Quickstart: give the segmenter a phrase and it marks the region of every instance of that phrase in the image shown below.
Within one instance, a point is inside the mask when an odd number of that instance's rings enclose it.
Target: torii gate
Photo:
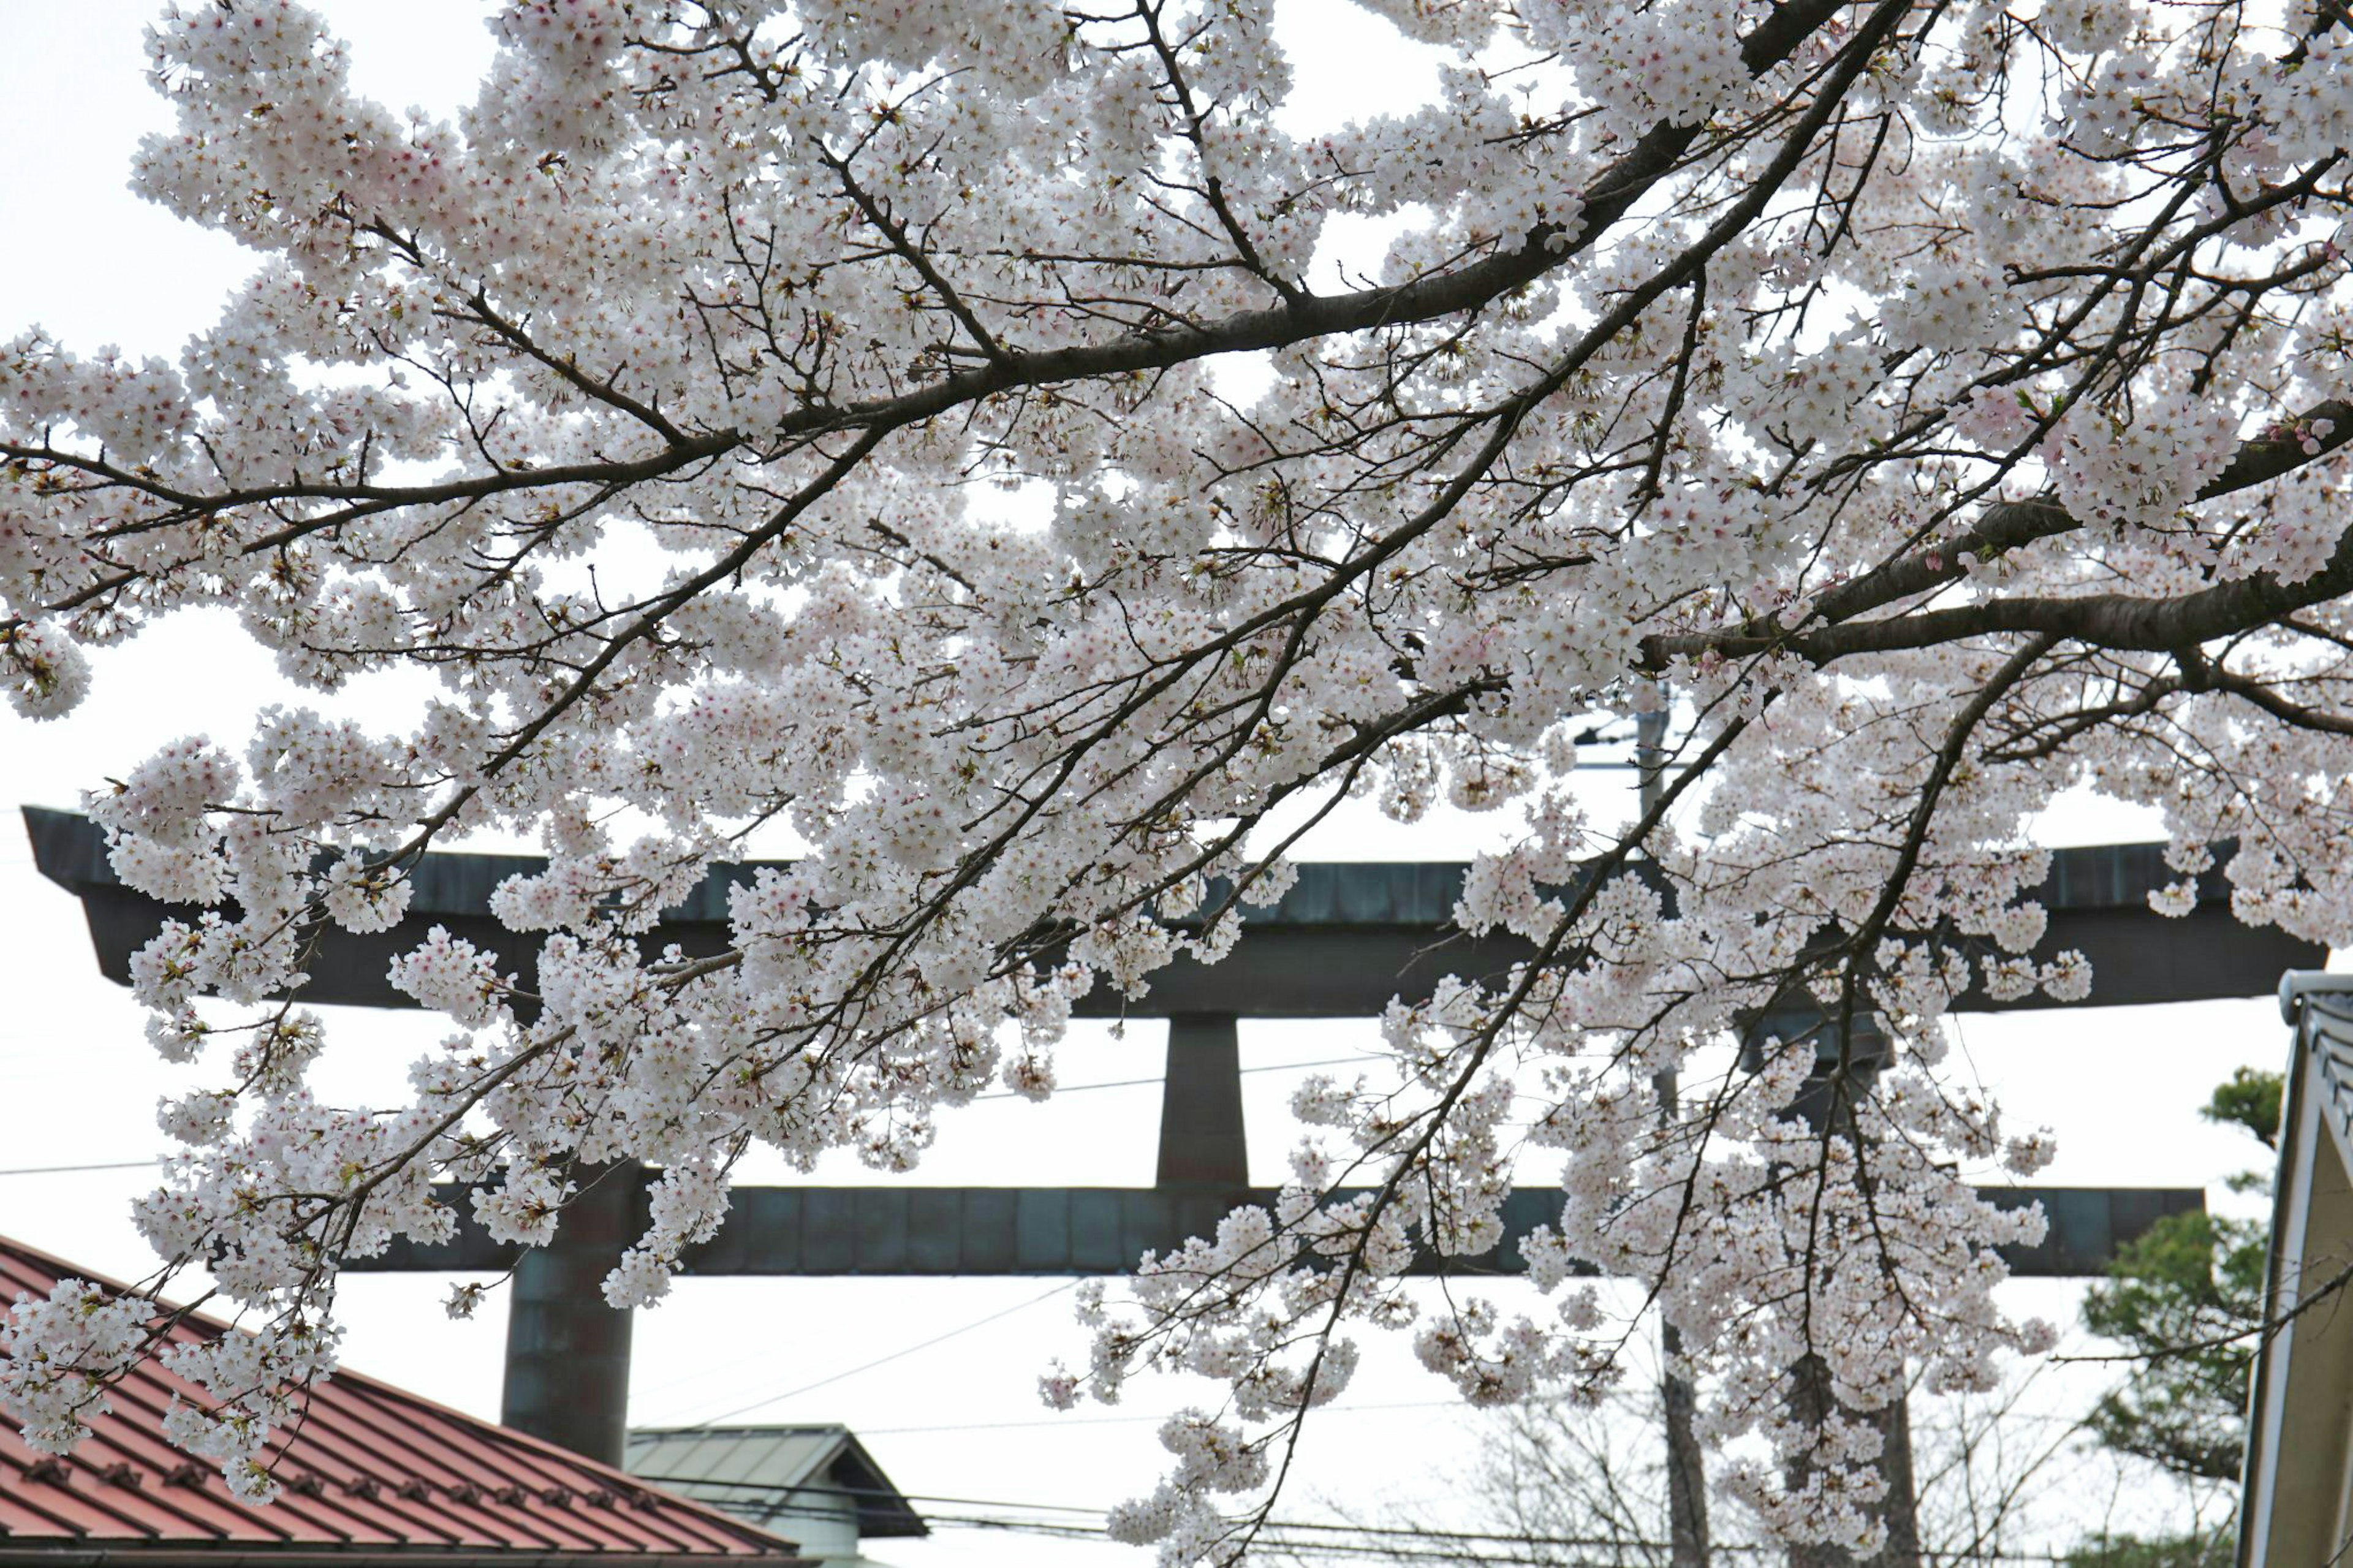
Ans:
[[[1423,997],[1443,973],[1495,973],[1532,951],[1520,938],[1465,936],[1450,921],[1465,868],[1443,863],[1307,864],[1277,907],[1244,911],[1242,938],[1214,968],[1184,958],[1155,974],[1149,996],[1133,1005],[1096,994],[1078,1013],[1167,1017],[1170,1032],[1155,1184],[1152,1188],[765,1187],[736,1188],[723,1232],[686,1258],[686,1272],[702,1275],[1089,1275],[1124,1272],[1143,1253],[1207,1233],[1237,1204],[1271,1204],[1274,1190],[1250,1187],[1245,1157],[1236,1020],[1377,1016],[1393,996]],[[494,1243],[470,1222],[448,1247],[395,1248],[346,1267],[368,1271],[514,1271],[507,1342],[502,1423],[616,1465],[625,1450],[631,1315],[603,1304],[600,1279],[646,1223],[642,1173],[617,1168],[584,1185],[553,1246],[526,1252]],[[2147,895],[2174,880],[2157,844],[2059,849],[2038,897],[2051,915],[2039,956],[2073,947],[2092,960],[2098,981],[2090,1005],[2131,1005],[2268,994],[2283,971],[2324,963],[2326,949],[2233,920],[2218,868],[2202,877],[2192,913],[2166,921],[2149,911]],[[384,933],[326,932],[312,963],[306,999],[329,1005],[413,1006],[385,978],[390,961],[438,924],[484,948],[509,952],[524,940],[489,915],[490,892],[506,877],[544,869],[536,858],[434,853],[421,859],[405,921]],[[2014,1274],[2089,1275],[2162,1215],[2203,1209],[2202,1189],[2002,1187],[1982,1194],[2006,1206],[2041,1201],[2051,1221],[2043,1244],[2007,1254]],[[129,958],[175,910],[122,885],[111,870],[100,829],[79,815],[24,808],[38,869],[81,900],[103,974],[127,984]],[[727,889],[754,868],[719,866],[649,936],[702,956],[727,945]],[[1506,1201],[1504,1241],[1482,1257],[1442,1260],[1449,1273],[1519,1273],[1518,1240],[1553,1216],[1550,1194],[1529,1190]],[[1980,994],[1963,999],[1968,1011],[2005,1007]],[[1440,1259],[1421,1258],[1417,1272],[1440,1272]]]

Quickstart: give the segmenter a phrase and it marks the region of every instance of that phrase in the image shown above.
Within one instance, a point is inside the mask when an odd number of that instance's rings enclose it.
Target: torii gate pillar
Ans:
[[[1228,1191],[1249,1186],[1236,1015],[1181,1014],[1170,1017],[1155,1180],[1156,1187],[1207,1185]]]
[[[632,1164],[614,1164],[577,1176],[580,1190],[565,1209],[555,1239],[549,1247],[525,1249],[515,1265],[510,1293],[501,1424],[620,1468],[627,1445],[628,1389],[634,1312],[607,1307],[602,1296],[602,1280],[623,1251],[638,1239],[638,1169]]]
[[[613,1310],[602,1300],[601,1281],[619,1255],[638,1237],[641,1174],[635,1165],[617,1164],[582,1174],[552,1245],[522,1252],[511,1285],[501,1424],[619,1468],[626,1449],[633,1311]],[[1229,1193],[1249,1186],[1236,1015],[1186,1014],[1172,1016],[1155,1185]]]

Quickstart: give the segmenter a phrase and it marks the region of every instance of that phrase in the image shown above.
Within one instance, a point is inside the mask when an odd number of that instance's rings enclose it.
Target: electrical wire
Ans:
[[[1347,1064],[1361,1061],[1395,1059],[1381,1053],[1360,1052],[1341,1058],[1282,1063],[1239,1068],[1239,1074],[1245,1075]],[[1048,1097],[1049,1100],[1065,1094],[1092,1090],[1159,1085],[1166,1081],[1164,1075],[1122,1080],[1107,1080],[1057,1087]],[[1017,1091],[991,1091],[975,1097],[976,1101],[1030,1098]]]
[[[1036,1428],[1065,1428],[1108,1425],[1127,1425],[1158,1423],[1168,1419],[1165,1415],[1134,1415],[1050,1417],[1036,1420],[881,1427],[860,1426],[860,1434],[866,1436],[939,1434]],[[1317,1410],[1318,1419],[1347,1414],[1381,1413],[1438,1409],[1472,1409],[1460,1398],[1440,1400],[1328,1405]]]
[[[633,1472],[641,1479],[674,1485],[689,1485],[787,1494],[816,1493],[870,1500],[935,1502],[971,1508],[1007,1509],[1103,1516],[1111,1510],[1101,1507],[913,1493],[891,1488],[865,1488],[739,1479],[705,1479],[681,1475]],[[1345,1521],[1269,1520],[1263,1528],[1289,1531],[1317,1531],[1521,1545],[1632,1546],[1654,1544],[1636,1538],[1613,1536],[1567,1537],[1514,1532],[1445,1530],[1433,1528],[1366,1525]]]
[[[1256,1531],[1256,1544],[1263,1551],[1297,1557],[1494,1564],[1501,1568],[1567,1568],[1564,1551],[1588,1554],[1575,1560],[1595,1566],[1647,1563],[1671,1549],[1670,1542],[1634,1536],[1571,1536],[1312,1521],[1268,1520]],[[789,1516],[840,1520],[839,1508],[794,1503],[797,1496],[835,1496],[894,1503],[941,1502],[963,1509],[1022,1510],[1036,1513],[1076,1513],[1100,1520],[1105,1511],[1074,1505],[928,1496],[892,1490],[639,1473],[638,1479],[673,1486],[783,1494],[773,1503],[751,1498],[702,1500],[765,1522]],[[1068,1539],[1108,1539],[1108,1525],[1077,1521],[909,1509],[928,1525],[989,1530]],[[2075,1560],[2069,1553],[1926,1549],[1920,1553],[1925,1561],[1947,1563],[2006,1563],[2063,1568]],[[1717,1542],[1714,1548],[1725,1556],[1778,1559],[1788,1548],[1766,1542]]]
[[[1406,1531],[1364,1542],[1293,1539],[1293,1527],[1269,1526],[1259,1532],[1258,1544],[1265,1551],[1299,1558],[1358,1560],[1368,1558],[1398,1562],[1440,1562],[1461,1564],[1493,1564],[1500,1568],[1566,1568],[1561,1558],[1467,1550],[1460,1543],[1449,1544],[1443,1536],[1425,1537],[1419,1532]],[[1107,1525],[1102,1523],[926,1510],[918,1515],[927,1526],[984,1530],[1058,1539],[1100,1541],[1112,1540]],[[780,1526],[789,1537],[791,1517],[839,1521],[843,1518],[839,1509],[815,1505],[797,1505],[787,1500],[773,1504],[744,1502],[740,1515],[760,1524]],[[1626,1553],[1663,1545],[1630,1540],[1605,1544],[1620,1554],[1607,1561],[1617,1564],[1637,1561]],[[794,1492],[821,1491],[831,1489],[798,1488]],[[1318,1527],[1346,1531],[1350,1526]]]
[[[1259,1531],[1254,1543],[1261,1552],[1310,1560],[1377,1561],[1401,1563],[1443,1563],[1469,1568],[1568,1568],[1561,1556],[1467,1550],[1459,1544],[1432,1542],[1424,1547],[1409,1539],[1353,1542],[1294,1539],[1271,1528]],[[1105,1541],[1113,1539],[1106,1527],[1042,1521],[997,1520],[986,1516],[923,1515],[928,1523],[955,1528],[968,1528],[1066,1540]],[[1664,1549],[1662,1544],[1629,1542],[1609,1559],[1588,1559],[1595,1563],[1629,1564],[1644,1560],[1634,1553]]]
[[[884,1501],[924,1501],[976,1508],[1006,1509],[1103,1516],[1109,1510],[1100,1507],[906,1492],[891,1487],[858,1487],[816,1482],[804,1483],[710,1478],[649,1471],[631,1471],[637,1479],[666,1485],[720,1488],[733,1491],[775,1492],[794,1496],[812,1494]],[[746,1500],[744,1506],[754,1506],[755,1500]]]
[[[773,1506],[752,1498],[730,1499],[732,1506],[758,1507],[765,1511],[823,1513],[824,1510],[793,1507],[790,1498],[815,1494],[872,1501],[944,1503],[953,1508],[1025,1510],[1035,1513],[1075,1513],[1101,1520],[1108,1510],[1075,1505],[909,1493],[893,1489],[711,1479],[649,1472],[635,1472],[640,1479],[668,1485],[724,1489],[730,1492],[782,1493],[785,1500]],[[1549,1546],[1636,1548],[1660,1544],[1626,1537],[1545,1537],[1518,1533],[1355,1524],[1341,1521],[1267,1521],[1261,1534],[1342,1534],[1423,1544],[1451,1543],[1461,1561],[1508,1561],[1478,1553],[1461,1553],[1459,1548],[1472,1543],[1521,1547]],[[1004,1516],[937,1512],[914,1510],[928,1521],[1012,1529],[1030,1528],[1097,1536],[1106,1533],[1103,1525]],[[1359,1551],[1359,1543],[1314,1542],[1295,1543],[1304,1550]]]
[[[86,1173],[151,1168],[160,1163],[159,1158],[145,1160],[6,1169],[0,1169],[0,1177]],[[1238,1070],[1245,1075],[1300,1069],[1389,1058],[1378,1052],[1361,1052],[1344,1057],[1243,1068]],[[1084,1091],[1158,1085],[1166,1081],[1165,1076],[1081,1083],[1056,1088],[1049,1098]],[[997,1091],[974,1097],[976,1101],[1029,1098],[1016,1091]]]
[[[1613,1553],[1584,1561],[1623,1564],[1670,1550],[1670,1542],[1635,1536],[1604,1535],[1581,1536],[1271,1519],[1261,1525],[1256,1538],[1261,1549],[1296,1556],[1363,1558],[1563,1568],[1559,1551]],[[1108,1510],[1074,1505],[907,1493],[892,1489],[737,1480],[638,1471],[640,1479],[673,1486],[782,1495],[773,1503],[750,1497],[703,1500],[773,1519],[789,1514],[839,1519],[839,1510],[793,1502],[801,1496],[831,1496],[890,1503],[942,1503],[958,1509],[1078,1514],[1102,1520]],[[1087,1539],[1106,1538],[1106,1525],[1072,1521],[910,1509],[928,1524]],[[2045,1565],[2055,1568],[2073,1561],[2067,1553],[1926,1550],[1921,1555],[1928,1562]],[[1718,1542],[1715,1549],[1735,1557],[1779,1557],[1788,1547],[1762,1542]]]
[[[152,1157],[146,1160],[94,1163],[0,1169],[0,1177],[88,1173],[137,1169],[153,1169],[160,1163],[160,1159]]]
[[[667,1429],[681,1431],[704,1430],[739,1415],[788,1400],[903,1358],[1042,1303],[1076,1288],[1082,1281],[1071,1279],[1036,1297],[975,1320],[919,1342],[901,1348],[872,1360],[783,1393],[766,1396],[682,1427]]]

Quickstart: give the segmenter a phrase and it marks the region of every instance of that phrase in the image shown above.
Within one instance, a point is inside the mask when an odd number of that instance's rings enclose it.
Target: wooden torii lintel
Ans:
[[[1166,1016],[1171,1028],[1154,1188],[754,1187],[735,1190],[726,1227],[684,1260],[689,1274],[789,1276],[1090,1275],[1124,1272],[1141,1256],[1210,1232],[1233,1206],[1274,1199],[1249,1184],[1240,1078],[1237,1018],[1375,1016],[1397,995],[1419,1000],[1442,973],[1495,973],[1528,954],[1518,938],[1469,938],[1451,926],[1465,868],[1459,864],[1308,864],[1275,909],[1244,911],[1242,940],[1214,968],[1181,961],[1160,973],[1140,1005],[1096,995],[1082,1015]],[[643,1173],[617,1166],[586,1179],[552,1247],[526,1251],[496,1245],[468,1221],[454,1243],[347,1261],[352,1271],[501,1271],[513,1268],[501,1419],[506,1425],[615,1464],[625,1447],[631,1315],[603,1305],[600,1279],[645,1226]],[[2054,850],[2052,873],[2037,895],[2052,915],[2040,956],[2075,947],[2094,963],[2096,1005],[2268,994],[2281,971],[2325,962],[2325,949],[2232,920],[2219,872],[2208,873],[2191,915],[2167,922],[2148,911],[2147,895],[2174,879],[2156,845]],[[406,920],[383,934],[324,933],[305,997],[327,1005],[411,1006],[385,979],[391,959],[438,924],[491,952],[508,952],[519,939],[489,916],[489,894],[503,879],[544,868],[533,858],[435,854],[423,858]],[[2007,1206],[2042,1201],[2052,1224],[2044,1244],[2008,1255],[2015,1274],[2089,1275],[2162,1215],[2203,1211],[2201,1189],[1999,1188],[1983,1194]],[[102,973],[126,984],[130,957],[175,910],[122,885],[108,862],[102,832],[78,815],[25,808],[39,870],[81,900]],[[727,889],[753,868],[720,867],[646,939],[700,955],[726,944]],[[1489,1276],[1519,1272],[1518,1240],[1556,1215],[1557,1198],[1532,1190],[1506,1201],[1503,1241],[1481,1258],[1416,1258],[1414,1272]],[[1964,1000],[1972,1011],[2004,1006],[1979,994]]]
[[[1215,966],[1182,957],[1154,974],[1149,994],[1133,1002],[1101,985],[1076,1008],[1082,1017],[1238,1014],[1253,1018],[1377,1017],[1393,997],[1421,1001],[1442,975],[1497,975],[1533,954],[1531,943],[1509,934],[1468,937],[1451,919],[1467,869],[1461,863],[1304,863],[1291,890],[1273,908],[1242,910],[1243,939]],[[2091,961],[2096,978],[2093,1006],[2267,994],[2284,970],[2325,963],[2326,948],[2233,919],[2222,870],[2226,851],[2200,879],[2191,912],[2174,920],[2153,915],[2147,898],[2175,880],[2158,844],[2137,844],[2053,849],[2050,877],[2031,893],[2049,913],[2047,931],[2030,955],[2042,961],[2073,948]],[[304,995],[314,1004],[408,1007],[415,1004],[388,983],[390,963],[438,926],[500,957],[504,969],[527,972],[532,942],[490,915],[491,892],[506,878],[544,870],[539,858],[436,852],[411,868],[412,898],[404,920],[385,932],[322,931]],[[27,806],[22,811],[39,871],[81,900],[102,973],[127,984],[131,957],[165,918],[190,916],[124,886],[112,869],[101,830],[79,815]],[[727,949],[729,890],[760,866],[718,865],[644,940],[653,951],[674,943],[691,958]],[[1959,1000],[1962,1011],[1989,1011],[2036,1005],[2032,999],[2003,1004],[1974,992]]]

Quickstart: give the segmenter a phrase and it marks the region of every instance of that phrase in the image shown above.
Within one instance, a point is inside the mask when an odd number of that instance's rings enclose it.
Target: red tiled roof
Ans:
[[[347,1371],[311,1391],[303,1420],[270,1439],[282,1495],[266,1508],[234,1500],[216,1470],[168,1446],[160,1426],[173,1394],[200,1397],[195,1386],[149,1360],[112,1391],[112,1406],[69,1458],[29,1449],[16,1421],[0,1412],[0,1563],[126,1557],[135,1563],[202,1556],[265,1556],[279,1563],[325,1557],[348,1565],[463,1561],[501,1564],[586,1557],[714,1567],[718,1559],[757,1559],[757,1568],[780,1568],[797,1561],[791,1542],[722,1513],[646,1485],[621,1471]],[[0,1237],[0,1311],[22,1292],[45,1298],[61,1278],[81,1278],[121,1287]],[[174,1340],[202,1340],[227,1331],[215,1321],[192,1317],[173,1331]]]

